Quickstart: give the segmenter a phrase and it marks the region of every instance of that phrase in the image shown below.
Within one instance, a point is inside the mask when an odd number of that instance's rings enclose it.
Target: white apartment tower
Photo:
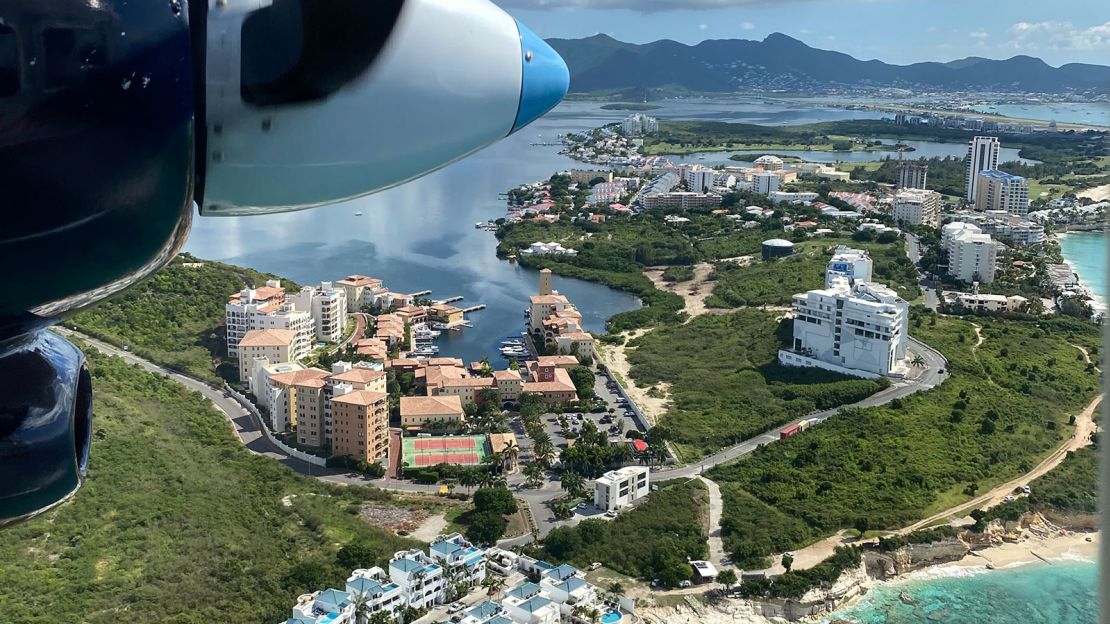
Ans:
[[[315,326],[316,341],[335,343],[341,341],[346,324],[348,307],[346,289],[335,287],[332,282],[323,282],[318,287],[308,286],[303,287],[299,293],[291,298],[297,310],[311,313]]]
[[[975,209],[981,211],[1003,211],[1015,215],[1024,216],[1028,213],[1029,205],[1029,193],[1028,182],[1024,177],[1013,175],[994,169],[978,172],[977,189],[975,199]]]
[[[763,172],[753,175],[752,180],[752,190],[753,192],[765,195],[778,191],[780,187],[780,176],[774,173]]]
[[[943,226],[941,242],[948,255],[948,273],[953,277],[967,283],[977,282],[988,284],[994,281],[996,269],[997,246],[990,235],[982,233],[981,228],[969,223],[956,222]]]
[[[879,376],[893,374],[905,358],[908,332],[909,304],[888,287],[874,283],[860,282],[851,287],[844,277],[834,277],[832,287],[796,295],[793,299],[794,317],[792,349],[779,352],[780,361],[787,365],[820,367],[851,374],[862,371],[864,376]]]
[[[976,136],[970,142],[968,151],[966,175],[966,199],[970,202],[975,202],[978,186],[978,173],[982,171],[996,169],[998,165],[1000,143],[998,137]]]
[[[941,203],[941,196],[938,192],[915,188],[908,188],[896,192],[893,204],[893,218],[900,224],[923,225],[936,229],[939,225],[939,219]]]

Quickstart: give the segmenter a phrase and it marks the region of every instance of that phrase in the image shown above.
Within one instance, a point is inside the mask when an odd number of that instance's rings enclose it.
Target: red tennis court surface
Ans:
[[[479,463],[479,458],[477,453],[434,453],[422,454],[415,456],[416,466],[424,466],[440,464],[440,463],[470,465]]]
[[[474,449],[476,445],[475,441],[470,438],[437,438],[435,439],[417,439],[414,443],[414,449],[418,451],[428,451],[458,449]]]

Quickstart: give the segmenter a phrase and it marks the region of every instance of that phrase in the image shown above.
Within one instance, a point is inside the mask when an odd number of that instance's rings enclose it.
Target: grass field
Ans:
[[[361,565],[382,565],[396,550],[417,545],[364,522],[357,513],[363,500],[390,501],[390,494],[366,488],[329,486],[295,473],[270,459],[251,455],[233,438],[228,422],[206,399],[168,380],[95,353],[88,354],[95,387],[94,441],[88,480],[72,501],[33,521],[4,529],[0,547],[0,621],[22,624],[153,622],[175,624],[222,622],[269,624],[284,620],[299,593],[341,584],[351,570],[336,563],[337,550],[351,543],[365,548]]]

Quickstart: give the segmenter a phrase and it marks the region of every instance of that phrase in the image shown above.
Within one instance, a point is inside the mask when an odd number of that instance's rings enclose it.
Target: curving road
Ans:
[[[716,465],[727,462],[752,452],[761,446],[779,440],[779,434],[788,427],[812,419],[818,424],[830,418],[846,407],[866,408],[880,406],[893,400],[935,387],[944,381],[948,375],[946,358],[938,351],[915,339],[910,338],[911,347],[910,351],[921,355],[926,363],[926,367],[916,379],[897,381],[887,388],[854,404],[812,413],[719,452],[697,463],[680,468],[658,470],[652,474],[655,479],[691,478]]]

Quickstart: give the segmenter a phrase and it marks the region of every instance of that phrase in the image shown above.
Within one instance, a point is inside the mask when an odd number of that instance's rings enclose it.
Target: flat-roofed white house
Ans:
[[[595,480],[594,489],[594,503],[596,507],[605,511],[615,511],[630,504],[634,501],[645,496],[649,493],[650,472],[647,467],[639,466],[629,466],[620,469],[608,472]]]

